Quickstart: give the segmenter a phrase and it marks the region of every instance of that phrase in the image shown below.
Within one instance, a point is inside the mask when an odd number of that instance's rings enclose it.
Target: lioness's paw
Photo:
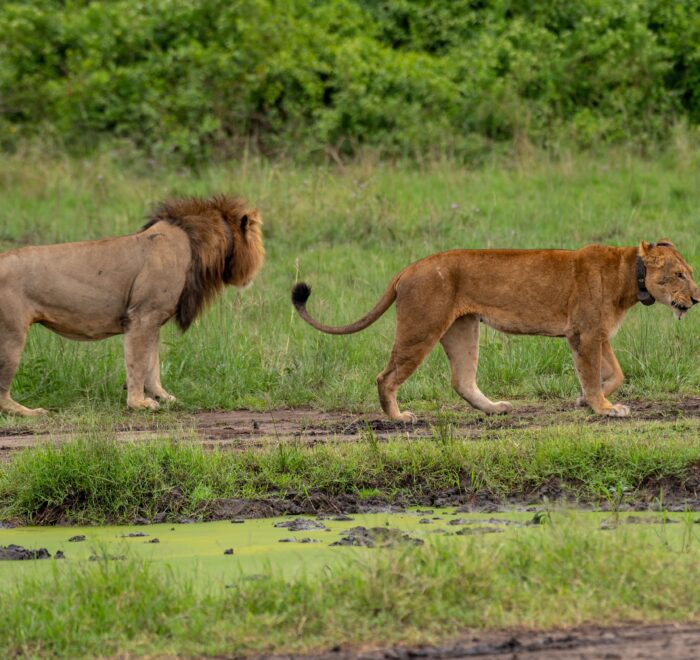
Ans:
[[[630,416],[630,409],[628,406],[621,404],[614,404],[610,409],[606,410],[603,414],[613,417],[626,417]]]
[[[139,401],[128,402],[128,406],[133,409],[143,409],[158,410],[160,406],[159,406],[158,402],[150,398],[146,397]]]
[[[166,402],[173,402],[177,401],[176,397],[172,395],[167,392],[163,391],[163,392],[156,395],[156,398],[161,401]]]
[[[398,417],[393,421],[399,421],[405,423],[415,424],[417,420],[416,415],[409,411],[405,411],[400,413]]]

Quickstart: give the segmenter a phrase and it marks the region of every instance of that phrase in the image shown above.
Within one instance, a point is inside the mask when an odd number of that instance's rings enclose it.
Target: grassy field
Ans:
[[[245,291],[228,290],[184,336],[169,324],[163,331],[162,382],[180,401],[160,414],[126,413],[121,337],[91,344],[67,341],[40,327],[33,328],[14,387],[14,397],[26,405],[47,407],[55,413],[42,421],[0,417],[0,428],[14,434],[28,424],[46,442],[0,461],[0,520],[48,525],[126,523],[136,516],[208,518],[221,498],[303,501],[349,496],[359,501],[430,503],[443,493],[470,501],[538,503],[552,497],[619,511],[630,503],[660,509],[697,505],[700,421],[696,416],[656,410],[654,421],[597,422],[572,403],[578,387],[568,349],[562,340],[508,336],[484,330],[479,378],[484,393],[536,410],[523,425],[500,429],[498,421],[469,412],[450,387],[446,356],[437,348],[400,391],[400,403],[430,419],[422,438],[378,438],[370,426],[340,443],[331,432],[318,444],[273,439],[223,451],[206,450],[186,411],[307,406],[317,409],[380,413],[374,378],[386,363],[393,339],[393,310],[364,333],[348,337],[321,336],[296,317],[288,297],[293,283],[303,278],[315,288],[308,308],[322,321],[340,324],[358,318],[372,306],[396,270],[430,253],[457,247],[574,248],[592,242],[627,245],[669,237],[693,265],[700,263],[697,211],[700,206],[700,153],[682,142],[652,160],[621,153],[548,159],[537,156],[470,169],[453,162],[387,165],[364,159],[344,168],[310,168],[246,159],[194,172],[154,169],[107,154],[81,161],[26,152],[0,161],[0,247],[88,239],[134,232],[157,201],[175,195],[227,192],[244,194],[263,214],[268,261],[254,285]],[[683,524],[632,526],[600,531],[598,515],[557,513],[537,531],[516,529],[497,538],[446,538],[421,548],[380,550],[312,574],[271,572],[257,581],[198,579],[160,570],[139,555],[122,562],[57,562],[0,586],[0,656],[75,657],[102,654],[203,654],[302,651],[379,640],[383,643],[440,641],[475,629],[694,620],[700,603],[694,590],[700,549],[693,513],[674,514]],[[694,311],[680,324],[665,307],[634,308],[613,344],[628,380],[614,399],[665,400],[700,394],[700,324]],[[160,439],[129,442],[128,433],[146,428]],[[62,430],[78,437],[58,446],[50,441]],[[0,545],[18,533],[0,528]]]
[[[681,145],[651,162],[625,154],[500,163],[471,170],[452,162],[415,166],[376,164],[369,160],[344,168],[306,168],[247,160],[193,172],[148,170],[143,166],[126,167],[109,155],[83,162],[28,154],[4,158],[0,164],[0,243],[4,247],[104,237],[136,231],[154,202],[173,195],[224,191],[244,195],[263,212],[268,261],[252,289],[227,292],[185,336],[169,325],[163,334],[162,382],[180,399],[177,409],[226,408],[310,405],[328,409],[379,410],[374,380],[387,361],[393,338],[393,310],[366,332],[350,337],[328,337],[314,331],[295,316],[288,298],[292,284],[301,277],[315,288],[309,307],[318,318],[334,324],[356,319],[372,306],[393,274],[407,264],[433,252],[457,247],[574,248],[593,242],[627,245],[668,236],[692,263],[700,263],[700,242],[696,219],[700,201],[700,154]],[[125,400],[121,337],[93,344],[71,343],[38,326],[32,331],[14,387],[15,398],[28,405],[45,407],[73,418],[122,410]],[[633,309],[614,344],[627,379],[617,398],[658,397],[700,391],[700,327],[694,313],[678,324],[668,310],[659,306]],[[563,340],[507,336],[489,330],[483,334],[479,384],[492,398],[572,398],[578,389],[569,352]],[[449,386],[448,364],[439,347],[401,390],[400,401],[420,409],[459,402]]]

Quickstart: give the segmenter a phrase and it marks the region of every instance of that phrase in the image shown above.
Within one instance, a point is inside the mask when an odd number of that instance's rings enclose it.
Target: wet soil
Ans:
[[[310,408],[282,409],[259,412],[246,410],[211,412],[184,413],[170,424],[159,421],[158,415],[154,415],[152,424],[143,424],[143,418],[113,430],[116,439],[126,441],[147,440],[183,432],[199,438],[206,447],[220,447],[234,450],[292,441],[311,445],[328,442],[354,442],[373,436],[380,441],[391,436],[402,436],[408,440],[429,437],[448,430],[464,438],[478,439],[502,430],[515,429],[543,429],[564,424],[626,425],[642,421],[676,421],[683,418],[700,418],[700,396],[666,401],[629,401],[633,416],[624,419],[599,417],[579,408],[571,401],[546,402],[539,404],[515,404],[514,412],[505,416],[487,416],[463,406],[443,410],[441,414],[421,413],[415,425],[389,421],[381,413],[357,414],[345,412],[322,412]],[[54,430],[49,419],[33,422],[30,427],[0,426],[0,460],[7,460],[13,451],[42,444],[48,441],[61,442],[72,438],[78,431],[63,426]]]
[[[51,556],[46,548],[32,549],[28,549],[14,544],[10,544],[6,546],[0,546],[0,560],[19,561],[26,560],[49,559]]]
[[[638,660],[642,659],[689,660],[700,657],[700,626],[652,625],[631,625],[617,628],[590,627],[568,630],[529,632],[497,632],[481,633],[444,645],[384,648],[379,650],[335,648],[326,652],[311,656],[289,655],[262,656],[274,660],[300,660],[305,657],[320,660],[392,660],[458,658],[508,659],[513,660],[527,658],[549,660],[569,659],[586,660]]]

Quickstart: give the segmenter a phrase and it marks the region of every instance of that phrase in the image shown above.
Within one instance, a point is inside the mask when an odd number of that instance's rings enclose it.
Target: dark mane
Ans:
[[[246,215],[245,204],[241,198],[220,195],[210,198],[193,197],[169,200],[158,205],[142,228],[142,232],[162,220],[181,229],[187,234],[191,249],[191,262],[186,277],[185,284],[177,304],[175,319],[180,329],[184,332],[231,278],[232,261],[237,241],[240,241],[241,221]]]

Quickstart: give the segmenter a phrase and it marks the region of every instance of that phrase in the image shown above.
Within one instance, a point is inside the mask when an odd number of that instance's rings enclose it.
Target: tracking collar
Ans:
[[[646,267],[640,255],[637,253],[636,262],[636,276],[638,288],[637,296],[637,300],[641,302],[644,306],[649,306],[655,304],[655,299],[647,289],[645,283],[646,271]]]

